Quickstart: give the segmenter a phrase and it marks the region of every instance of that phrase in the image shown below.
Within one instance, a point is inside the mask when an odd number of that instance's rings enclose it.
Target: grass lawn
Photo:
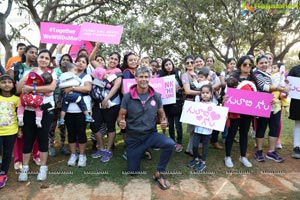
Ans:
[[[187,178],[196,178],[203,182],[218,177],[225,177],[230,176],[233,174],[238,177],[244,174],[249,174],[258,175],[272,170],[279,173],[285,173],[292,169],[286,169],[291,156],[293,145],[293,122],[284,116],[283,119],[283,126],[281,138],[283,149],[278,151],[281,155],[289,160],[282,164],[274,164],[274,162],[257,163],[253,158],[254,146],[254,141],[249,132],[249,144],[247,156],[253,164],[253,167],[249,169],[244,167],[238,162],[239,152],[239,147],[238,143],[234,143],[232,153],[232,158],[235,166],[232,170],[228,170],[225,166],[223,161],[225,154],[225,150],[215,150],[210,145],[207,159],[207,167],[202,174],[196,174],[192,173],[191,169],[187,167],[187,163],[192,159],[183,153],[174,153],[168,167],[168,178],[171,182],[175,183]],[[160,151],[152,150],[152,160],[143,159],[141,169],[145,173],[137,176],[130,176],[123,173],[126,172],[126,161],[121,157],[125,149],[123,140],[121,135],[117,135],[115,143],[116,147],[113,158],[108,163],[102,163],[97,159],[91,158],[90,154],[92,153],[91,146],[92,146],[91,142],[88,143],[87,152],[88,161],[86,167],[82,168],[67,166],[67,161],[69,157],[60,155],[53,157],[49,157],[48,166],[49,164],[49,171],[53,173],[48,175],[48,183],[62,185],[69,183],[85,183],[89,185],[96,185],[101,181],[111,181],[122,186],[126,185],[132,178],[142,178],[147,179],[151,178],[152,174],[156,169],[156,165],[158,161]],[[188,140],[188,136],[186,132],[186,125],[184,124],[183,146],[186,147]],[[265,152],[267,149],[267,140],[265,140],[264,145]],[[219,141],[221,141],[221,133],[219,136]],[[90,130],[88,132],[90,135]]]
[[[217,150],[209,146],[207,161],[207,166],[203,173],[194,173],[186,164],[192,159],[183,152],[179,153],[174,153],[168,166],[167,177],[171,184],[178,188],[182,180],[191,180],[190,178],[196,179],[201,184],[209,190],[213,187],[210,185],[221,178],[224,183],[229,181],[234,184],[239,193],[243,196],[249,197],[245,190],[248,185],[244,181],[251,180],[255,180],[262,184],[271,188],[270,196],[259,196],[255,197],[256,200],[263,199],[299,199],[299,192],[292,191],[284,192],[287,189],[282,189],[282,185],[274,183],[277,179],[275,177],[282,178],[296,174],[298,178],[299,170],[299,160],[291,158],[293,146],[293,132],[294,122],[283,116],[283,127],[281,135],[281,142],[284,148],[277,151],[286,159],[284,163],[276,163],[269,160],[263,163],[256,162],[253,158],[253,154],[255,150],[254,140],[249,132],[249,144],[247,156],[254,166],[251,168],[244,167],[238,160],[239,156],[239,147],[238,143],[234,143],[232,151],[232,159],[235,166],[231,169],[226,168],[223,161],[225,154],[225,150]],[[141,171],[145,173],[137,176],[130,176],[126,174],[126,162],[122,156],[124,150],[124,143],[121,135],[117,135],[115,143],[116,147],[113,158],[108,163],[102,163],[97,159],[91,158],[92,149],[92,142],[89,142],[87,148],[87,158],[88,156],[87,166],[83,168],[73,167],[68,167],[67,162],[70,156],[64,156],[59,154],[55,157],[49,157],[48,162],[49,172],[47,181],[41,183],[36,181],[36,175],[30,175],[29,180],[26,184],[17,182],[17,178],[18,174],[14,172],[12,164],[9,173],[9,183],[6,188],[9,192],[25,187],[29,193],[26,197],[29,199],[40,193],[42,188],[48,188],[49,184],[53,187],[58,186],[65,186],[70,183],[77,184],[83,183],[93,187],[98,186],[101,182],[106,181],[113,182],[123,188],[133,179],[144,179],[152,184],[151,179],[152,173],[156,171],[156,165],[158,161],[160,151],[152,150],[152,160],[148,160],[144,159],[142,162]],[[186,147],[188,140],[188,136],[185,131],[187,126],[184,124],[183,146]],[[37,173],[39,168],[30,162],[30,170]],[[185,196],[179,191],[173,191],[175,196],[179,198]],[[267,139],[264,142],[264,153],[267,149]],[[158,196],[152,195],[152,199],[159,199]],[[219,136],[220,144],[224,145],[221,141],[221,133]],[[295,184],[299,189],[300,184]],[[56,137],[58,144],[59,137]],[[275,192],[279,189],[279,193]],[[268,174],[274,174],[275,176],[270,175]],[[88,133],[90,136],[90,129]],[[58,145],[56,149],[58,152]]]

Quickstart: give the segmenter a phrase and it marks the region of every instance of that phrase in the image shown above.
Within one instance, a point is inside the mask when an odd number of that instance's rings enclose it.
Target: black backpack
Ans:
[[[0,64],[0,76],[5,74],[5,70],[3,66]]]
[[[20,78],[19,78],[21,74],[23,77],[24,71],[24,66],[22,62],[17,62],[13,64],[14,74],[14,80],[16,83],[19,82]]]

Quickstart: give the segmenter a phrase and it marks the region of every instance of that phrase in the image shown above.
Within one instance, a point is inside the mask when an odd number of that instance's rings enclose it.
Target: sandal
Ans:
[[[144,157],[148,160],[151,160],[152,158],[152,153],[150,151],[146,150],[144,153]]]
[[[170,185],[167,184],[167,180],[164,178],[162,174],[160,174],[157,176],[155,172],[153,175],[153,179],[157,184],[161,190],[166,190],[170,188]],[[163,183],[163,184],[160,182],[161,180]]]

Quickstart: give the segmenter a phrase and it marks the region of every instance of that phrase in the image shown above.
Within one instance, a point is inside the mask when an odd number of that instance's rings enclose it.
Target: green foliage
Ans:
[[[275,60],[283,60],[293,45],[300,42],[300,35],[299,31],[300,25],[299,17],[300,13],[299,9],[272,9],[254,8],[254,13],[241,14],[241,10],[245,9],[245,2],[237,0],[232,1],[228,0],[188,0],[145,0],[107,1],[103,0],[91,1],[74,0],[70,1],[63,0],[33,1],[18,0],[17,2],[21,11],[28,11],[38,26],[41,21],[48,21],[60,23],[68,23],[79,24],[85,21],[106,24],[120,24],[124,26],[124,33],[120,45],[116,46],[107,46],[107,51],[116,50],[122,52],[130,50],[138,53],[139,55],[146,54],[152,57],[170,57],[177,60],[181,60],[184,55],[191,54],[195,55],[198,54],[208,55],[213,54],[216,59],[223,63],[230,57],[237,58],[245,54],[249,51],[256,52],[260,49],[272,52],[275,56]],[[255,1],[257,3],[273,3],[273,1]],[[250,0],[250,5],[254,6],[254,2]]]

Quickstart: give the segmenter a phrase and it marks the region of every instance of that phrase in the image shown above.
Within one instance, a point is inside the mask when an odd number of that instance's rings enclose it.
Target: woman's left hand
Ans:
[[[289,84],[286,84],[283,89],[283,93],[288,94],[290,89],[290,88]]]
[[[101,104],[101,108],[104,109],[108,109],[109,108],[108,103],[108,99],[105,98],[102,102]]]
[[[25,94],[27,94],[33,92],[33,87],[31,86],[24,85],[22,89],[22,93]]]
[[[74,90],[73,87],[67,87],[69,88],[65,88],[62,90],[64,94],[67,94],[73,91]]]

